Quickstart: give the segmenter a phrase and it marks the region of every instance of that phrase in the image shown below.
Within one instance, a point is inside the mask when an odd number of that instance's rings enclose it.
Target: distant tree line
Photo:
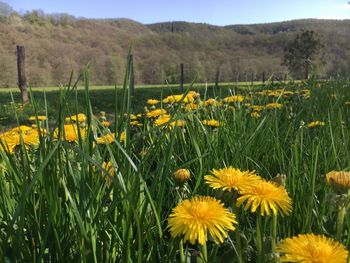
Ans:
[[[291,67],[285,61],[285,48],[294,41],[302,29],[315,31],[324,46],[318,56],[313,57],[313,62],[320,77],[341,76],[348,76],[350,69],[350,21],[320,20],[305,20],[259,25],[243,25],[222,27],[203,24],[197,24],[182,22],[174,22],[145,25],[126,19],[108,19],[102,20],[77,18],[67,14],[46,14],[39,9],[20,15],[8,7],[0,5],[0,70],[0,87],[13,87],[17,85],[16,70],[16,45],[23,45],[26,49],[27,78],[30,86],[55,86],[66,83],[72,70],[78,75],[83,66],[89,62],[91,74],[91,83],[97,85],[110,85],[122,83],[127,52],[131,44],[133,50],[135,70],[135,80],[136,84],[169,83],[180,83],[180,64],[184,63],[184,82],[191,82],[195,77],[198,82],[214,82],[219,68],[220,72],[220,81],[226,82],[245,81],[261,81],[263,72],[267,79],[271,76],[282,81],[287,73],[289,77],[300,78],[300,73],[290,75]]]

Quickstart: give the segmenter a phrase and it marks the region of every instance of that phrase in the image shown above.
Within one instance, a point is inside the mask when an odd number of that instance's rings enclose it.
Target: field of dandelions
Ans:
[[[37,108],[35,97],[31,97],[33,112],[26,125],[19,124],[0,134],[0,262],[241,262],[304,262],[347,263],[350,240],[349,190],[350,186],[350,83],[346,81],[311,81],[294,84],[282,83],[242,89],[231,88],[210,92],[206,89],[197,90],[190,87],[182,93],[166,96],[160,91],[158,96],[141,101],[130,94],[130,72],[127,69],[122,93],[118,93],[114,112],[93,112],[89,96],[88,70],[84,74],[85,88],[84,97],[86,108],[78,112],[78,106],[68,103],[69,98],[76,96],[76,84],[70,84],[60,92],[57,116],[47,116],[48,109]]]

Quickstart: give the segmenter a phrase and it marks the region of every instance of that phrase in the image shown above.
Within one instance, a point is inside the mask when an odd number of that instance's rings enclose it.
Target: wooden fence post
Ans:
[[[265,72],[263,72],[262,75],[262,83],[265,84]]]
[[[21,92],[22,105],[23,104],[27,104],[29,101],[27,86],[27,82],[25,72],[25,50],[24,46],[21,46],[17,45],[17,61],[18,81],[18,85]]]
[[[180,87],[183,91],[184,89],[184,65],[182,62],[180,65]]]
[[[220,66],[218,66],[216,71],[215,82],[215,88],[218,88],[219,87],[220,75]]]

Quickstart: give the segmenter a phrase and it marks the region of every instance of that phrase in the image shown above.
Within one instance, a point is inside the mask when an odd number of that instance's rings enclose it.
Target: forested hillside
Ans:
[[[13,14],[0,17],[0,87],[16,86],[16,44],[24,45],[26,49],[26,61],[28,78],[31,86],[51,86],[65,84],[72,70],[77,74],[85,64],[90,63],[92,84],[113,84],[122,82],[126,54],[131,45],[134,57],[136,83],[164,83],[166,78],[169,83],[179,82],[179,63],[185,63],[185,81],[190,81],[197,76],[197,81],[213,81],[218,67],[220,70],[221,81],[251,80],[252,75],[257,79],[261,79],[261,75],[264,70],[267,76],[273,74],[280,79],[287,71],[286,67],[281,65],[283,60],[283,50],[287,43],[292,40],[301,29],[311,29],[317,32],[324,46],[318,62],[318,71],[323,78],[350,72],[350,20],[300,20],[277,23],[250,25],[235,25],[222,27],[210,25],[181,22],[170,22],[147,25],[125,19],[96,20],[90,19],[78,19],[65,14],[47,15],[36,11],[23,15]]]

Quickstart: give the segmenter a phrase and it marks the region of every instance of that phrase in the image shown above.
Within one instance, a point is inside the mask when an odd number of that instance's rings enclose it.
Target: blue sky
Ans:
[[[150,23],[166,21],[179,21],[200,22],[218,25],[243,24],[273,22],[304,18],[345,19],[350,19],[350,3],[346,0],[252,0],[156,0],[43,0],[0,0],[8,3],[17,11],[40,9],[47,13],[65,12],[78,17],[97,18],[129,18],[144,23]]]

